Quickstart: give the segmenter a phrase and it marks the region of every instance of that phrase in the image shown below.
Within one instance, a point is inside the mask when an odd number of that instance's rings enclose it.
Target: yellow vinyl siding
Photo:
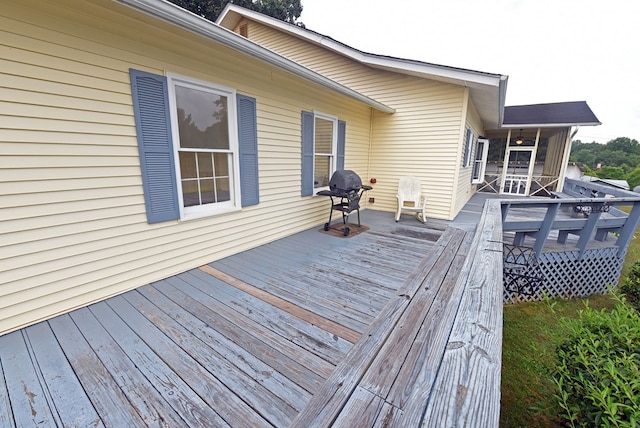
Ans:
[[[471,147],[471,163],[468,167],[464,167],[462,162],[459,163],[459,171],[455,197],[454,213],[460,211],[475,192],[477,185],[472,185],[471,181],[473,170],[473,160],[475,156],[476,142],[479,137],[483,135],[483,125],[479,115],[475,107],[469,97],[466,115],[464,123],[464,128],[461,137],[461,143],[460,147],[461,159],[463,158],[466,142],[466,129],[471,129],[473,132],[473,143]]]
[[[392,115],[376,112],[374,116],[370,165],[370,175],[378,180],[368,195],[376,198],[372,208],[395,212],[397,184],[401,175],[415,175],[421,178],[424,191],[429,197],[427,213],[429,217],[448,219],[453,218],[458,208],[460,151],[466,112],[464,102],[469,97],[464,87],[372,68],[325,48],[256,22],[249,21],[250,39],[344,85],[352,88],[395,109]]]
[[[171,27],[113,2],[95,0],[80,2],[65,0],[46,2],[26,1],[4,2],[0,12],[0,220],[0,334],[287,235],[323,223],[328,215],[328,199],[300,196],[301,148],[300,111],[317,110],[332,114],[347,122],[346,166],[367,177],[370,120],[371,108],[223,47],[201,41],[197,36]],[[256,98],[259,148],[260,204],[233,213],[185,222],[174,221],[148,225],[146,217],[128,71],[131,67],[161,74],[171,72],[220,84]]]

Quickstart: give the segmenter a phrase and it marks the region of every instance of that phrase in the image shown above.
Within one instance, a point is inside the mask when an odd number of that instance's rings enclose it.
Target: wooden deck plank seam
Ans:
[[[293,303],[267,292],[244,282],[209,265],[203,265],[198,269],[236,288],[249,294],[298,318],[317,326],[350,342],[355,343],[360,339],[361,335],[357,332],[305,309]]]
[[[281,357],[290,364],[296,364],[296,361],[288,357],[287,354],[296,355],[304,366],[308,368],[322,378],[329,375],[334,365],[314,354],[304,353],[297,355],[302,347],[298,344],[290,341],[276,332],[250,318],[238,316],[238,312],[221,301],[193,286],[183,287],[188,284],[183,277],[177,278],[169,278],[154,284],[154,288],[166,296],[182,305],[202,307],[210,312],[198,314],[198,318],[207,324],[217,326],[222,323],[234,326],[234,331],[229,331],[227,337],[236,336],[241,333],[256,341],[260,341],[262,346],[270,346],[268,342],[272,341],[278,349],[286,351]]]
[[[183,309],[174,304],[172,310],[162,311],[162,322],[155,322],[158,312],[151,306],[159,301],[166,305],[167,298],[162,298],[162,293],[150,287],[138,293],[126,293],[124,297],[136,306],[141,308],[142,313],[156,325],[160,326],[175,341],[179,339],[181,347],[191,355],[194,359],[203,361],[208,370],[214,369],[216,375],[237,395],[241,395],[247,391],[253,391],[261,396],[286,391],[286,397],[285,402],[297,411],[301,409],[308,398],[312,395],[282,375],[277,370],[250,353],[251,349],[245,349],[227,338]],[[229,385],[243,382],[243,388],[236,390]],[[149,304],[143,303],[142,298],[149,300]],[[248,402],[248,397],[242,399]]]
[[[335,365],[340,361],[352,346],[350,342],[309,323],[290,315],[283,310],[270,305],[265,305],[261,300],[234,287],[198,269],[194,269],[183,274],[193,276],[199,279],[199,283],[194,281],[193,285],[205,293],[215,298],[222,298],[228,306],[232,308],[238,313],[260,323],[273,331],[315,353]],[[257,306],[261,310],[255,310]]]

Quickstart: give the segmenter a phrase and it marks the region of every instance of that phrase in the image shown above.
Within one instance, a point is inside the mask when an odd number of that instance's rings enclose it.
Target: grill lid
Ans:
[[[362,182],[360,178],[354,171],[350,170],[337,170],[332,176],[329,182],[329,187],[331,192],[338,193],[347,193],[351,191],[359,191],[362,187]]]

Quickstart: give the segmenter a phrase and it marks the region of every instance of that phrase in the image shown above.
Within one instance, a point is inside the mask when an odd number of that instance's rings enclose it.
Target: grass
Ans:
[[[558,338],[562,337],[562,331],[558,323],[558,317],[577,318],[579,310],[584,308],[584,300],[589,300],[589,304],[593,309],[613,308],[617,302],[610,296],[593,296],[587,299],[557,300],[546,302],[523,303],[515,305],[506,305],[504,309],[501,416],[500,427],[541,427],[558,426],[559,422],[555,416],[558,412],[553,405],[554,388],[549,379],[549,374],[555,363],[555,344]]]
[[[585,300],[589,300],[589,305],[595,309],[612,308],[618,303],[610,296],[593,296],[586,299],[556,300],[548,302],[523,303],[515,305],[505,305],[504,312],[503,347],[500,427],[539,427],[562,426],[556,415],[560,412],[554,406],[553,394],[555,390],[548,377],[555,364],[555,343],[564,334],[557,320],[562,317],[578,318],[578,310],[584,309]],[[640,232],[637,232],[629,246],[620,278],[625,278],[630,266],[640,259]]]

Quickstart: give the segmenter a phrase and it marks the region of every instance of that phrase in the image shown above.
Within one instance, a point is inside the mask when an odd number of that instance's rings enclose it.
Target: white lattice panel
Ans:
[[[541,300],[545,297],[553,297],[570,298],[586,296],[593,294],[604,294],[613,286],[617,286],[624,258],[617,258],[617,248],[587,249],[582,259],[578,259],[579,251],[553,252],[542,253],[539,257],[538,262],[544,276],[541,287],[531,296],[504,291],[504,302],[508,303]]]

